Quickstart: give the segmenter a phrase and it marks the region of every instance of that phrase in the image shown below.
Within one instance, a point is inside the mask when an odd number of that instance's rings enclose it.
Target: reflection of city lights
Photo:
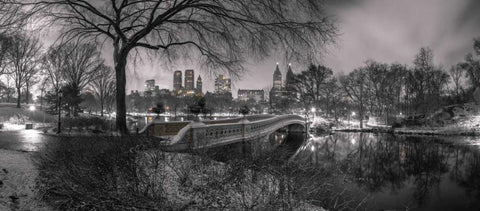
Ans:
[[[36,109],[34,105],[31,105],[29,108],[30,111],[34,111]]]
[[[315,148],[312,144],[311,149],[312,152],[313,150],[314,152]]]

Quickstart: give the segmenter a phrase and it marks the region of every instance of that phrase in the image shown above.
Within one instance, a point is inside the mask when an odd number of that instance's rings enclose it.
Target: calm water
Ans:
[[[303,143],[289,161],[296,164],[312,167],[326,171],[332,171],[332,176],[341,181],[337,185],[339,190],[345,189],[352,193],[357,199],[365,199],[367,210],[480,210],[480,147],[477,140],[468,138],[456,137],[437,138],[427,137],[415,137],[395,136],[387,134],[355,133],[338,133],[333,135],[311,139]]]

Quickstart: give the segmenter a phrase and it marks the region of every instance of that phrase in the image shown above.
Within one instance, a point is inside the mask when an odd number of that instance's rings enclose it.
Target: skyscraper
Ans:
[[[278,62],[277,65],[273,75],[273,89],[280,90],[282,89],[282,75],[279,69]]]
[[[231,93],[231,80],[227,78],[223,75],[219,75],[215,80],[215,93],[220,94]]]
[[[200,74],[197,79],[196,86],[196,90],[197,94],[201,94],[202,92],[202,83],[203,85],[202,81],[202,77],[201,79]]]
[[[182,87],[182,71],[178,70],[174,72],[173,87],[175,92],[176,91],[177,91],[181,89]]]
[[[145,91],[154,91],[155,89],[155,80],[153,79],[149,80],[146,80],[145,83]]]
[[[288,98],[294,97],[295,93],[295,77],[291,68],[291,64],[289,64],[288,69],[286,74],[285,87],[286,94]]]
[[[189,69],[185,70],[185,88],[187,92],[189,91],[193,91],[195,90],[194,83],[194,70],[192,69]]]

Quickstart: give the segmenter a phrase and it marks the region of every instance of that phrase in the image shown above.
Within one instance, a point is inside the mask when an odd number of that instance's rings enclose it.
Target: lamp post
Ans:
[[[58,126],[57,133],[61,133],[61,101],[63,93],[61,89],[58,93]]]
[[[315,115],[316,109],[317,108],[313,107],[312,106],[311,111],[313,115],[313,122],[315,119]]]
[[[351,114],[353,120],[354,120],[356,113],[353,111]]]

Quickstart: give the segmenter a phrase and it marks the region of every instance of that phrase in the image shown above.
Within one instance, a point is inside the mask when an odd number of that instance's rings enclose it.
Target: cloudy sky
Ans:
[[[434,63],[448,67],[462,60],[467,53],[472,51],[472,41],[474,37],[480,36],[480,0],[474,0],[335,0],[328,4],[328,10],[338,21],[338,27],[340,34],[335,45],[328,46],[323,61],[325,65],[330,67],[337,73],[347,73],[360,66],[368,59],[389,63],[394,62],[410,65],[414,56],[422,46],[429,46],[434,52]],[[135,71],[131,70],[127,84],[127,92],[133,89],[143,90],[144,80],[155,79],[160,88],[172,89],[173,71],[177,69],[195,69],[195,78],[200,73],[192,64],[180,64],[167,68],[160,65],[153,60],[145,59],[144,63],[136,66]],[[259,63],[250,63],[245,66],[250,70],[241,80],[233,82],[235,97],[237,89],[261,89],[272,85],[272,76],[277,58],[271,58]],[[206,73],[200,72],[204,81],[204,89],[213,91],[213,77]],[[298,64],[292,63],[293,72],[299,72],[304,68],[304,64]],[[280,64],[282,73],[286,73],[286,64]]]

